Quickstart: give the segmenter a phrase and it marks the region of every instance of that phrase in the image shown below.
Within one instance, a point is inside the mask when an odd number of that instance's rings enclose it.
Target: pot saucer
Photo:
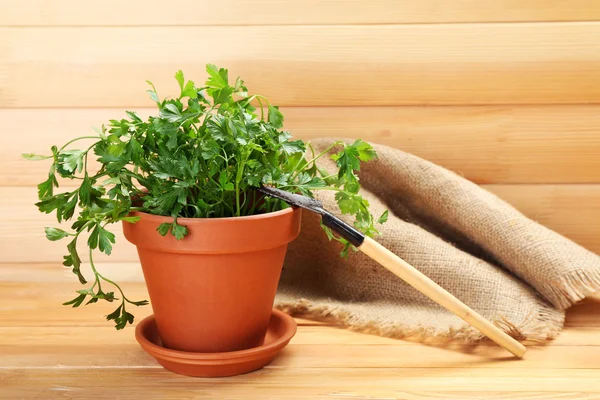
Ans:
[[[164,368],[179,374],[198,377],[220,377],[238,375],[259,369],[270,363],[280,350],[284,348],[295,334],[297,329],[296,324],[292,317],[278,310],[273,310],[264,343],[260,346],[243,350],[218,353],[199,353],[174,350],[163,347],[153,315],[148,316],[137,325],[135,335],[137,340],[145,351],[154,357]]]

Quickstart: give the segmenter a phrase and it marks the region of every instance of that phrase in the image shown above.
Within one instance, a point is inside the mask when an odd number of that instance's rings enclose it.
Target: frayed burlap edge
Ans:
[[[354,331],[397,339],[401,339],[422,342],[446,340],[448,343],[457,341],[469,344],[475,344],[486,338],[480,332],[466,324],[460,328],[437,329],[423,326],[412,327],[398,322],[380,321],[366,318],[362,315],[350,311],[351,305],[347,305],[316,304],[306,299],[301,298],[294,300],[277,300],[275,304],[276,308],[292,316],[323,322],[333,323]],[[539,343],[547,342],[557,337],[564,324],[565,315],[564,311],[556,310],[543,301],[539,299],[537,315],[532,315],[520,324],[516,325],[502,316],[498,316],[492,320],[496,325],[510,335],[518,340]]]
[[[543,289],[552,295],[551,301],[561,309],[565,309],[584,299],[590,295],[600,291],[600,270],[595,269],[586,271],[582,270],[575,270],[562,274],[558,277],[550,280],[546,282],[542,285]]]

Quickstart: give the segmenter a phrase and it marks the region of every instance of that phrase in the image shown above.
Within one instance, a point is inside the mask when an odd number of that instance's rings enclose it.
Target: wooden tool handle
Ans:
[[[478,330],[492,340],[516,356],[520,358],[525,354],[526,350],[524,346],[486,319],[463,303],[443,288],[406,262],[378,243],[369,237],[365,237],[364,242],[358,248],[368,256],[392,272],[407,283],[446,309],[459,317]]]

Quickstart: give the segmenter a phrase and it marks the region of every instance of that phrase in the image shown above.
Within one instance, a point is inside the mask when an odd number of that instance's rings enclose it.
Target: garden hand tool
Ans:
[[[327,226],[371,258],[429,298],[456,315],[520,359],[526,353],[526,348],[495,325],[470,308],[418,270],[374,240],[343,221],[324,209],[322,203],[315,199],[266,186],[255,188],[264,194],[284,201],[292,206],[303,208],[321,215],[323,225]]]

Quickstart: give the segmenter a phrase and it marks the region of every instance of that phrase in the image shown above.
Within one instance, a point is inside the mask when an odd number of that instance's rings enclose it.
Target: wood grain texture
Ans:
[[[326,370],[332,368],[463,368],[476,365],[480,369],[520,369],[525,375],[528,371],[542,368],[547,370],[558,369],[591,369],[600,371],[600,346],[563,346],[529,347],[528,356],[520,360],[505,356],[507,351],[497,346],[454,346],[450,348],[439,346],[426,346],[417,343],[402,346],[390,345],[374,345],[330,344],[320,345],[310,344],[304,345],[291,343],[270,365],[275,368],[313,368]],[[100,367],[153,367],[157,362],[134,343],[123,345],[102,346],[102,340],[95,342],[90,339],[89,343],[65,343],[56,346],[18,345],[3,348],[3,356],[0,360],[0,367],[5,368],[33,367],[37,368],[61,365],[67,367],[87,367],[93,359],[93,365]],[[326,376],[327,371],[321,371]]]
[[[101,304],[75,310],[64,308],[71,314],[79,314],[75,319],[67,318],[50,307],[40,308],[31,307],[30,324],[19,325],[28,298],[47,304],[56,303],[56,293],[70,285],[42,282],[23,284],[0,283],[0,301],[10,305],[2,310],[2,320],[9,323],[0,328],[0,346],[3,356],[0,361],[0,399],[58,398],[94,399],[101,398],[138,399],[193,399],[202,394],[204,398],[271,398],[275,399],[296,398],[399,398],[406,399],[447,398],[592,399],[600,378],[597,338],[600,316],[598,299],[590,299],[568,311],[569,319],[581,322],[568,328],[560,338],[546,346],[531,346],[527,358],[519,361],[503,357],[502,350],[485,342],[476,346],[436,343],[425,345],[361,334],[324,326],[301,326],[296,337],[272,364],[262,370],[246,375],[221,379],[202,379],[183,377],[165,371],[135,343],[131,328],[117,332],[100,319]],[[23,268],[35,274],[37,267],[25,264]],[[11,295],[15,302],[8,303],[6,298]],[[136,291],[145,290],[140,282]]]
[[[38,326],[55,327],[75,326],[102,327],[113,326],[105,321],[102,316],[114,311],[114,304],[102,302],[82,308],[73,309],[61,304],[77,296],[75,291],[82,288],[74,276],[70,278],[60,282],[0,282],[0,298],[4,304],[11,304],[0,309],[0,318],[3,327],[34,327]],[[570,328],[580,328],[591,329],[600,328],[600,320],[598,316],[600,309],[600,299],[593,298],[576,307],[577,312],[568,313],[565,325]],[[144,282],[119,281],[123,289],[130,298],[135,300],[148,299],[148,293]],[[135,316],[139,319],[151,314],[151,307],[140,307],[135,309]],[[128,267],[136,271],[140,268],[138,264],[128,263]],[[309,321],[302,321],[303,325],[323,324]],[[21,267],[28,271],[31,264],[21,263]],[[87,276],[89,270],[85,265],[82,269]],[[57,263],[53,266],[59,269],[64,268]],[[35,273],[35,269],[31,269],[31,274]],[[1,269],[7,264],[0,264]],[[118,276],[109,275],[110,278]]]
[[[62,371],[58,369],[3,370],[0,374],[0,381],[4,382],[5,388],[0,399],[30,398],[59,399],[72,398],[80,400],[105,399],[136,400],[141,398],[150,400],[167,399],[171,400],[209,398],[214,399],[296,399],[300,398],[319,399],[387,400],[392,399],[438,399],[442,398],[461,399],[562,399],[598,399],[597,381],[600,376],[596,370],[528,370],[526,374],[521,370],[463,368],[376,369],[364,368],[339,368],[326,370],[309,368],[288,369],[268,367],[262,370],[239,377],[216,379],[200,379],[174,375],[159,368],[145,368],[125,369],[121,368],[69,369]]]
[[[48,347],[53,346],[64,346],[66,336],[74,343],[83,343],[88,342],[97,346],[128,345],[135,343],[135,339],[130,334],[117,332],[107,321],[103,326],[97,326],[92,329],[85,326],[32,326],[25,330],[20,326],[0,327],[0,346],[20,346],[31,345]],[[335,326],[322,324],[308,324],[301,320],[302,327],[294,337],[294,344],[311,345],[385,345],[403,346],[415,345],[414,341],[395,339],[359,333]],[[600,346],[600,339],[597,327],[570,327],[551,343],[552,346],[580,346],[584,343],[588,346]],[[436,338],[431,338],[426,341],[427,345],[449,348],[466,347],[457,343],[448,343],[448,339]],[[476,346],[498,346],[489,341],[484,341]]]
[[[73,326],[98,327],[113,327],[103,317],[115,309],[115,304],[103,302],[84,308],[75,309],[61,304],[77,295],[75,291],[80,289],[81,285],[71,277],[69,281],[48,283],[38,282],[6,282],[0,281],[0,287],[5,291],[0,294],[0,299],[6,304],[11,305],[0,308],[0,318],[3,327],[26,327],[30,328],[39,326],[54,327],[69,327]],[[147,288],[143,282],[120,281],[123,289],[129,298],[139,300],[148,298]],[[138,320],[152,314],[151,307],[140,307],[133,310]],[[298,326],[322,326],[331,324],[301,319],[297,319]],[[30,264],[20,264],[22,268],[34,274],[35,268],[29,269]],[[139,271],[139,265],[131,263],[129,267],[134,271]],[[54,265],[60,269],[65,268],[60,265]],[[8,264],[0,264],[1,269]]]
[[[285,118],[285,128],[300,138],[311,140],[320,137],[340,137],[359,138],[401,149],[453,170],[478,183],[600,183],[600,106],[471,106],[423,107],[302,107],[281,108]],[[91,126],[99,126],[110,119],[125,117],[124,111],[119,109],[0,109],[0,123],[4,133],[0,138],[0,186],[33,186],[46,178],[48,162],[33,162],[22,159],[19,154],[26,152],[47,154],[51,145],[62,145],[76,136],[95,134]],[[137,111],[143,116],[155,114],[155,110],[142,108]]]
[[[41,295],[50,296],[50,294],[44,294],[44,285],[51,287],[56,284],[53,300],[56,304],[50,305],[55,311],[64,310],[68,314],[70,309],[57,306],[74,293],[78,286],[76,279],[69,268],[65,268],[58,262],[50,263],[27,264],[19,263],[0,263],[0,281],[6,284],[6,301],[11,301],[16,305],[24,306],[31,303],[31,298],[35,298]],[[588,299],[584,302],[573,307],[567,316],[565,325],[572,328],[567,336],[562,334],[557,340],[553,341],[553,345],[574,345],[583,342],[600,346],[600,337],[592,328],[600,325],[596,315],[600,310],[600,297],[596,296]],[[106,276],[114,280],[126,284],[127,291],[133,291],[132,294],[139,298],[148,298],[139,261],[120,263],[112,262],[96,263],[97,268]],[[373,336],[361,336],[362,340],[371,340],[371,344],[381,343],[389,340]],[[90,269],[88,263],[83,263],[82,272],[87,276]],[[326,324],[312,321],[301,320],[301,324],[305,325]],[[18,292],[18,296],[10,297],[14,292]],[[336,323],[325,323],[330,327]],[[438,339],[433,339],[432,343],[437,343]],[[574,331],[577,327],[582,329]]]
[[[0,107],[136,107],[152,105],[146,94],[145,78],[154,81],[161,95],[172,95],[176,86],[173,75],[180,68],[197,81],[204,79],[204,65],[209,62],[228,67],[232,76],[243,76],[252,91],[265,95],[276,104],[302,106],[367,105],[591,103],[600,101],[600,22],[577,23],[444,24],[434,25],[190,27],[90,28],[0,28],[0,71],[4,71],[0,84]]]
[[[158,2],[135,0],[126,2],[115,0],[87,3],[74,0],[4,0],[0,5],[0,26],[125,26],[242,25],[387,24],[422,23],[477,22],[532,21],[584,21],[600,19],[600,5],[595,0],[548,1],[540,0],[499,0],[492,2],[481,0],[457,0],[449,3],[432,0],[376,0],[367,2],[360,0],[288,0],[284,1],[264,0],[224,0],[217,2],[205,0],[182,0],[171,6]]]
[[[485,185],[484,187],[512,204],[526,215],[595,252],[600,252],[600,185],[568,185]],[[32,187],[0,187],[0,228],[0,251],[4,262],[52,262],[63,259],[66,243],[58,242],[50,242],[45,239],[43,227],[48,226],[58,226],[52,215],[41,214],[33,204],[36,200],[36,189]],[[117,243],[111,256],[98,253],[97,261],[128,262],[137,260],[136,248],[125,240],[120,226],[115,225],[108,228],[116,234]],[[86,243],[82,240],[79,248],[83,259],[87,259]],[[37,249],[32,253],[31,248]]]
[[[596,340],[600,322],[600,299],[592,298],[568,311],[571,324],[557,341],[545,346],[530,346],[526,360],[508,359],[498,347],[485,342],[468,346],[452,343],[431,343],[427,345],[366,335],[324,326],[300,326],[298,334],[284,351],[268,367],[253,373],[224,379],[202,379],[179,376],[165,371],[135,343],[131,328],[117,332],[99,317],[110,304],[98,304],[75,310],[59,305],[60,295],[77,287],[75,282],[0,282],[0,318],[3,322],[0,332],[0,399],[100,399],[165,399],[230,398],[292,399],[296,398],[417,399],[438,398],[595,399],[600,377],[599,347]],[[136,297],[145,293],[144,283],[128,284],[127,291]],[[22,274],[37,275],[41,266],[21,263]],[[151,308],[143,307],[136,313],[139,318],[148,315]],[[1,271],[7,264],[0,264]]]
[[[505,350],[488,342],[477,345],[468,345],[457,343],[432,342],[427,344],[389,339],[353,340],[348,337],[367,336],[363,334],[349,332],[334,339],[340,328],[302,326],[309,338],[292,342],[280,356],[272,363],[271,367],[300,368],[430,368],[462,368],[469,367],[531,370],[540,369],[586,368],[600,370],[600,346],[580,342],[572,345],[529,345],[527,356],[521,360],[508,357]],[[3,352],[0,361],[0,368],[39,368],[60,365],[64,367],[89,367],[91,359],[95,367],[152,367],[157,363],[136,345],[131,327],[125,330],[109,332],[112,324],[101,317],[115,305],[97,304],[74,310],[61,306],[54,295],[46,297],[44,291],[55,291],[68,286],[39,283],[32,285],[13,285],[0,283],[2,290],[20,289],[29,293],[41,293],[41,300],[47,302],[48,306],[28,309],[19,301],[9,310],[1,310],[1,315],[6,324],[2,329],[13,332],[12,336],[0,339]],[[138,321],[152,312],[149,306],[133,310]],[[72,326],[78,327],[74,336],[59,336],[58,332]],[[19,328],[24,332],[22,342],[14,337]],[[81,337],[82,328],[87,328],[87,338]],[[106,340],[102,334],[116,336]],[[54,334],[46,339],[44,332]],[[592,316],[598,318],[598,310]],[[36,341],[35,337],[45,337]]]

